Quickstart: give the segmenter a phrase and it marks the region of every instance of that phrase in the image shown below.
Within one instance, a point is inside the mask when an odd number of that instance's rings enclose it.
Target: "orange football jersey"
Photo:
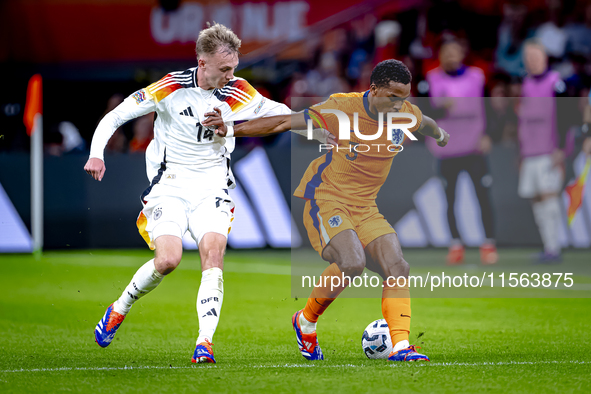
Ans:
[[[348,114],[351,128],[350,139],[339,141],[338,152],[335,147],[322,156],[312,161],[295,191],[294,196],[306,199],[331,200],[354,206],[373,206],[378,193],[388,176],[393,158],[398,154],[398,150],[394,148],[386,130],[386,114],[384,114],[383,134],[376,140],[368,141],[359,139],[353,131],[354,113],[358,114],[358,130],[363,135],[375,135],[378,129],[378,116],[370,112],[368,99],[369,91],[356,93],[340,93],[331,95],[327,101],[312,107],[316,116],[322,116],[326,125],[315,123],[317,127],[325,127],[335,135],[338,135],[339,127],[336,115],[330,114],[320,114],[321,109],[336,109]],[[417,117],[417,124],[408,130],[414,132],[421,126],[422,114],[418,107],[405,100],[400,111]],[[393,119],[392,124],[408,124],[408,119]],[[400,145],[407,136],[399,134]],[[403,132],[397,129],[398,134]]]

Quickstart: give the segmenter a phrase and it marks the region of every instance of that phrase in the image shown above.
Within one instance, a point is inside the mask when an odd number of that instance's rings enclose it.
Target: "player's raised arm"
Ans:
[[[263,136],[276,134],[294,129],[305,129],[306,127],[304,116],[301,112],[300,114],[274,116],[256,119],[248,122],[242,123],[234,127],[234,135],[243,137],[252,136]]]
[[[216,127],[215,133],[221,137],[261,137],[276,134],[290,130],[292,123],[292,115],[282,115],[259,118],[233,126],[225,122],[222,118],[221,110],[215,107],[213,112],[205,113],[207,119],[203,122],[203,126],[208,127]]]
[[[439,146],[444,147],[448,143],[450,136],[446,131],[439,127],[435,121],[431,118],[423,114],[423,119],[421,125],[417,131],[423,135],[428,136],[436,139]]]
[[[103,117],[99,123],[94,133],[91,145],[89,158],[83,169],[96,180],[101,181],[106,170],[104,162],[104,150],[109,140],[116,130],[125,123],[133,119],[151,112],[155,111],[157,105],[156,101],[147,91],[147,89],[141,89],[128,97],[118,106]]]

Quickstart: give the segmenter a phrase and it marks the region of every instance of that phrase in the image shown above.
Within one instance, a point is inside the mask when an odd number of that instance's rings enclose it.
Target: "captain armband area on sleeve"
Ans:
[[[308,123],[308,122],[311,118],[309,113],[309,109],[305,109],[304,112],[304,116],[306,124]]]
[[[314,123],[315,122],[318,127],[324,127],[322,128],[328,129],[327,123],[326,122],[324,118],[316,111],[312,109],[305,109],[304,111],[304,115],[306,123],[307,124],[309,119],[312,119]]]

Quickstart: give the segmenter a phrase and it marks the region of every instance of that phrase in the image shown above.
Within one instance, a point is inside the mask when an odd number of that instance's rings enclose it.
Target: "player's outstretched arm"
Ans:
[[[225,124],[221,116],[221,112],[218,108],[214,108],[214,112],[210,112],[205,114],[208,118],[203,122],[203,126],[216,127],[215,134],[221,137],[261,137],[281,133],[290,130],[302,136],[307,136],[307,127],[305,117],[303,113],[297,113],[289,115],[282,115],[259,118],[233,126]],[[336,138],[327,130],[320,128],[313,128],[313,139],[325,144],[337,145]]]
[[[292,126],[292,117],[296,115],[283,115],[261,118],[256,119],[234,126],[234,135],[237,137],[258,137],[276,134],[291,130]]]
[[[157,104],[153,96],[149,93],[148,88],[140,90],[129,96],[115,108],[106,114],[98,124],[92,139],[89,158],[83,169],[96,180],[101,181],[105,173],[106,169],[104,162],[104,150],[109,140],[118,128],[127,122],[140,116],[145,115],[156,110]]]
[[[419,133],[426,136],[434,138],[437,140],[437,144],[442,147],[446,146],[449,140],[450,136],[446,131],[439,127],[435,121],[431,118],[423,114],[423,119],[421,125],[418,130]]]
[[[282,115],[260,118],[248,121],[235,126],[231,126],[225,123],[222,118],[220,108],[214,108],[214,111],[206,113],[205,116],[208,117],[202,124],[206,127],[216,127],[215,133],[221,137],[259,137],[271,135],[287,131],[291,129],[292,125],[292,117],[296,117],[301,116],[303,125],[302,127],[305,128],[305,122],[303,114],[286,115]]]

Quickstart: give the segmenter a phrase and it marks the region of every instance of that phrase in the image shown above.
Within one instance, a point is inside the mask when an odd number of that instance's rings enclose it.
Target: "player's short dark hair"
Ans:
[[[390,59],[378,63],[373,70],[371,76],[370,83],[376,85],[376,87],[389,87],[391,81],[404,84],[405,85],[410,83],[412,79],[411,73],[407,67],[403,62],[394,59]]]

